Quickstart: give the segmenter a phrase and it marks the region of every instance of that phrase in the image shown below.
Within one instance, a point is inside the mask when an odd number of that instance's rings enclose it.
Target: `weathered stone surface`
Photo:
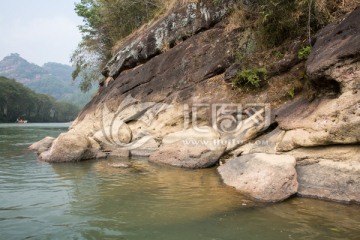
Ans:
[[[307,73],[311,78],[315,86],[318,90],[317,99],[311,102],[304,100],[297,101],[285,107],[279,112],[277,120],[281,129],[287,130],[284,137],[277,147],[277,151],[289,151],[296,148],[303,147],[310,147],[334,144],[356,144],[360,142],[360,94],[358,94],[360,83],[360,48],[358,43],[360,40],[360,28],[358,23],[360,19],[360,8],[358,8],[338,24],[332,25],[327,27],[320,32],[312,52],[306,65]]]
[[[353,61],[359,60],[360,52],[360,45],[358,44],[360,41],[360,7],[357,7],[351,14],[338,24],[334,24],[326,27],[318,33],[318,36],[315,44],[307,62],[307,74],[313,79],[317,81],[326,80],[321,78],[324,77],[324,73],[330,68],[336,66],[343,65],[345,60],[350,58]]]
[[[50,149],[40,154],[39,159],[43,161],[50,162],[72,162],[94,158],[96,157],[96,153],[92,152],[92,148],[90,140],[86,137],[78,133],[71,131],[73,132],[64,133],[59,136],[53,143]]]
[[[152,138],[150,138],[150,139],[140,146],[130,151],[131,155],[131,157],[148,157],[153,153],[159,149],[159,143],[155,140]]]
[[[360,158],[356,161],[343,161],[321,160],[317,163],[297,167],[299,186],[298,194],[301,196],[317,198],[330,200],[344,202],[353,202],[360,203]]]
[[[45,138],[39,141],[34,143],[30,146],[29,147],[30,150],[38,152],[37,153],[37,154],[41,154],[41,153],[46,151],[50,148],[52,144],[55,139],[56,138],[50,137],[45,137]]]
[[[173,12],[164,16],[146,29],[140,33],[135,34],[129,37],[122,45],[123,47],[119,49],[116,55],[112,58],[103,71],[104,76],[116,77],[124,70],[129,69],[152,58],[160,53],[199,32],[209,28],[221,20],[229,10],[226,5],[231,1],[226,0],[219,6],[214,5],[212,1],[195,1],[184,4],[179,4]]]
[[[214,150],[220,147],[222,149],[223,147],[220,141],[220,134],[216,131],[213,128],[204,126],[198,129],[196,129],[192,128],[177,132],[171,133],[164,137],[162,141],[162,145],[167,145],[175,143],[181,141],[185,144],[188,145],[203,145],[210,149],[214,149]]]
[[[238,158],[234,159],[219,167],[218,170],[225,184],[232,186],[243,193],[259,201],[272,202],[281,201],[296,193],[298,188],[297,175],[295,168],[296,162],[295,158],[291,156],[281,155],[275,155],[259,153],[255,154],[251,154],[242,156]]]
[[[298,193],[301,196],[324,199],[343,202],[360,202],[360,145],[339,145],[337,146],[331,146],[308,148],[299,148],[286,153],[295,157],[297,161],[297,167],[299,187]]]
[[[255,138],[257,136],[269,126],[271,122],[270,111],[270,106],[265,104],[264,106],[256,107],[250,108],[244,111],[251,115],[245,116],[248,117],[241,122],[241,126],[238,130],[232,131],[228,133],[221,132],[221,141],[226,143],[226,151],[231,151],[244,144],[250,140]]]
[[[162,141],[162,145],[157,151],[150,155],[150,161],[156,163],[160,163],[178,167],[189,168],[193,169],[210,167],[216,164],[223,153],[225,149],[225,145],[221,144],[220,138],[220,134],[212,128],[204,126],[199,129],[192,128],[185,130],[171,133],[164,137]]]
[[[93,137],[97,141],[101,143],[105,143],[112,144],[110,143],[117,144],[127,144],[131,142],[132,138],[132,132],[130,128],[129,128],[127,124],[123,123],[115,122],[112,126],[104,128],[95,133]]]
[[[143,134],[149,135],[156,139],[161,139],[168,134],[182,130],[184,127],[184,119],[183,106],[162,103],[158,103],[149,109],[136,121],[129,122],[129,126],[133,133],[134,137]]]
[[[302,195],[341,201],[357,201],[358,147],[360,140],[360,91],[359,16],[359,8],[342,22],[327,27],[317,35],[317,40],[305,69],[317,91],[312,102],[303,97],[307,94],[296,92],[295,100],[289,98],[287,91],[304,85],[304,66],[296,56],[301,43],[295,42],[281,61],[267,66],[270,78],[264,87],[252,92],[233,89],[229,82],[241,65],[233,65],[236,52],[253,44],[251,29],[229,29],[224,21],[230,0],[215,6],[212,0],[198,1],[181,1],[173,11],[166,13],[150,26],[141,29],[125,40],[103,72],[108,78],[102,83],[98,93],[74,122],[69,133],[61,136],[54,142],[49,150],[42,153],[39,157],[46,161],[77,161],[90,158],[144,156],[151,154],[150,161],[179,167],[198,168],[213,166],[223,154],[245,155],[220,167],[228,172],[230,182],[247,194],[262,201],[280,201],[295,193],[297,184],[293,158],[285,155],[296,157]],[[207,133],[201,134],[193,129],[183,131],[184,127],[209,126],[214,127],[212,107],[220,103],[242,104],[242,128],[235,132],[228,132],[213,128]],[[265,120],[266,111],[257,110],[247,115],[253,103],[268,103],[279,110],[272,110],[271,122]],[[275,130],[267,129],[275,121],[280,126]],[[327,172],[337,176],[326,183]],[[249,184],[235,181],[245,176]],[[318,182],[316,170],[324,180]],[[264,152],[283,155],[260,155]],[[143,143],[150,136],[153,141]],[[259,137],[266,128],[269,132]],[[337,186],[335,180],[340,182]]]
[[[360,145],[333,145],[329,146],[325,146],[309,148],[300,148],[284,153],[295,157],[297,161],[297,166],[303,166],[317,163],[323,160],[330,160],[338,162],[347,161],[358,161],[360,154]]]
[[[278,128],[276,128],[276,129],[267,134],[264,135],[258,138],[254,139],[250,142],[236,149],[232,154],[236,156],[254,153],[260,153],[277,154],[277,146],[282,139],[285,133],[286,132]]]
[[[164,145],[159,148],[159,150],[150,155],[149,161],[155,163],[170,165],[176,167],[188,168],[193,169],[205,168],[210,167],[216,164],[223,153],[226,147],[222,147],[217,149],[209,149],[206,145],[198,144],[187,144],[182,141],[172,142],[174,143]]]

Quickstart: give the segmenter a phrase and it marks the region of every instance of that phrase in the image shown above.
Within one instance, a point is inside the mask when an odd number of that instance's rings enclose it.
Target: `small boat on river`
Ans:
[[[28,120],[18,119],[15,121],[19,124],[25,124],[29,122],[27,121]]]

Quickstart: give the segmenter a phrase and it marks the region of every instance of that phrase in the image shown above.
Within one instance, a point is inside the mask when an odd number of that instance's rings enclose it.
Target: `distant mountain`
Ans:
[[[85,94],[80,91],[78,84],[74,83],[71,76],[74,67],[62,64],[49,62],[43,65],[42,67],[35,64],[31,63],[24,59],[17,53],[13,53],[0,61],[0,75],[9,78],[14,79],[36,92],[49,95],[60,101],[70,102],[79,106],[85,105],[90,99],[94,91]]]

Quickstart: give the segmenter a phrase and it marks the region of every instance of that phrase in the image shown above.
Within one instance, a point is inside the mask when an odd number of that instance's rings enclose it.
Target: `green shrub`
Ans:
[[[310,38],[309,34],[313,34],[328,23],[332,19],[329,11],[331,7],[330,4],[324,4],[329,1],[300,0],[260,0],[255,3],[254,13],[256,11],[258,16],[256,22],[257,36],[259,43],[261,43],[263,47],[270,48],[280,46],[286,41],[300,37],[304,38],[305,37]],[[341,5],[337,3],[334,5]]]
[[[261,85],[261,81],[265,80],[267,72],[266,68],[254,68],[252,69],[247,69],[240,71],[237,72],[236,77],[232,83],[234,88],[235,87],[240,88],[244,86],[253,87],[259,88]]]
[[[287,92],[290,97],[293,98],[295,97],[295,88],[291,88],[291,89],[287,91],[289,92]]]
[[[311,52],[312,48],[311,46],[307,46],[302,48],[298,51],[298,59],[301,60],[307,60]]]
[[[213,2],[216,6],[217,5],[223,4],[223,0],[213,0]]]

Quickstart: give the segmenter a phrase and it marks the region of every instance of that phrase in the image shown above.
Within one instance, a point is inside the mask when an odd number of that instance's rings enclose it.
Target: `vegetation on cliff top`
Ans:
[[[258,79],[264,79],[253,71],[257,69],[271,69],[288,54],[289,49],[297,48],[296,57],[302,61],[306,61],[311,52],[314,36],[320,29],[332,22],[336,21],[345,14],[353,10],[356,6],[360,4],[360,0],[345,0],[341,1],[333,0],[273,0],[247,1],[239,0],[231,15],[230,15],[228,24],[232,29],[237,28],[242,28],[251,29],[251,36],[248,42],[244,45],[240,45],[235,56],[236,61],[240,67],[235,76],[232,82],[234,87],[243,89],[246,85],[258,86]],[[295,96],[295,92],[292,88],[287,94],[293,98]],[[304,64],[298,71],[304,71]]]
[[[264,0],[256,1],[234,0],[234,10],[229,19],[231,26],[250,28],[253,38],[253,45],[251,49],[239,49],[244,56],[242,60],[249,58],[254,60],[253,56],[258,54],[258,59],[266,59],[262,53],[268,54],[269,50],[280,46],[295,39],[303,41],[304,49],[312,44],[311,38],[318,30],[339,17],[355,8],[360,2],[360,0],[279,0]],[[84,19],[84,25],[80,26],[80,30],[83,36],[82,41],[72,55],[72,61],[76,67],[72,75],[74,79],[82,77],[81,88],[85,92],[91,87],[92,83],[101,80],[101,71],[112,55],[112,50],[120,40],[124,38],[147,22],[154,18],[161,9],[172,4],[174,0],[148,0],[144,1],[124,0],[109,1],[105,0],[82,0],[74,6],[76,13]],[[259,64],[252,64],[248,69],[261,68],[266,66]],[[217,5],[225,4],[225,0],[212,0]]]
[[[112,1],[102,0],[83,0],[75,4],[75,11],[81,17],[83,17],[84,25],[79,27],[82,34],[82,40],[73,54],[71,59],[76,68],[72,75],[74,79],[81,77],[81,88],[84,92],[90,89],[92,82],[97,81],[101,79],[101,70],[112,55],[112,49],[118,41],[127,36],[133,31],[154,17],[157,11],[161,9],[163,0],[135,0],[116,0]]]
[[[79,111],[79,108],[71,104],[62,102],[58,102],[53,98],[44,94],[38,94],[19,83],[14,80],[3,77],[0,77],[0,122],[15,122],[18,117],[22,118],[32,122],[67,122],[75,119]]]

